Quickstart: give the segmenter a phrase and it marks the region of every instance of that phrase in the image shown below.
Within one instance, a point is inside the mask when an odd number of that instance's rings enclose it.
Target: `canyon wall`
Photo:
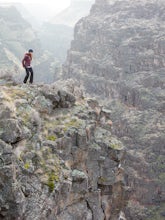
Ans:
[[[64,68],[64,78],[75,78],[84,85],[86,91],[89,95],[97,97],[111,112],[111,119],[113,122],[113,134],[117,135],[127,148],[127,156],[125,162],[125,169],[128,174],[127,183],[132,193],[125,211],[127,219],[133,220],[148,219],[164,219],[165,207],[165,180],[164,176],[165,168],[165,140],[164,136],[165,122],[164,114],[165,100],[164,84],[165,80],[165,18],[164,14],[165,4],[163,0],[133,0],[96,0],[91,10],[90,15],[80,20],[75,27],[74,39],[72,42]]]

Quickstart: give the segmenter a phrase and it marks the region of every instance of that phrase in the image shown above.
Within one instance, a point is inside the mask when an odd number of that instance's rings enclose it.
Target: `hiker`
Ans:
[[[32,85],[33,81],[33,70],[31,66],[32,57],[33,51],[32,49],[29,49],[28,53],[26,53],[22,61],[22,64],[25,69],[26,73],[26,75],[23,82],[26,83],[29,77],[29,73],[30,75],[30,81],[29,81]]]

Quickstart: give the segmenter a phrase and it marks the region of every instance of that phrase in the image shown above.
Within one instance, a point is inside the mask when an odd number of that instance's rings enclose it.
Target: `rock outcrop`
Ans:
[[[79,87],[74,85],[73,81],[69,81],[64,85],[61,81],[53,85],[12,85],[0,87],[0,187],[1,191],[0,202],[0,219],[11,220],[25,219],[46,220],[77,220],[81,219],[88,220],[99,220],[110,219],[115,220],[124,215],[122,211],[126,207],[129,195],[129,188],[126,184],[127,175],[124,170],[123,166],[126,155],[125,146],[111,133],[112,127],[112,122],[110,119],[110,112],[104,108],[94,99],[86,99]]]
[[[92,96],[94,95],[104,102],[111,113],[111,118],[113,122],[113,134],[117,135],[127,148],[127,158],[125,164],[125,168],[128,174],[127,183],[132,191],[127,208],[124,210],[127,219],[131,220],[152,219],[164,220],[165,204],[165,144],[164,132],[165,128],[165,120],[164,116],[165,96],[164,86],[165,80],[165,57],[164,36],[165,30],[165,15],[164,17],[165,3],[161,0],[96,0],[96,3],[92,7],[90,15],[80,20],[75,27],[75,33],[64,69],[64,78],[75,78],[82,82],[87,92]]]

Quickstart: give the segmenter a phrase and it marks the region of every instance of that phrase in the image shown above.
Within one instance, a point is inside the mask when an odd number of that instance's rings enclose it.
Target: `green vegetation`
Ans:
[[[54,135],[49,135],[48,137],[47,135],[47,140],[54,141],[58,138]]]
[[[110,148],[114,149],[115,150],[121,150],[123,148],[123,144],[118,140],[114,137],[111,137],[110,142]]]
[[[55,183],[60,181],[60,177],[61,171],[60,161],[58,157],[54,154],[53,155],[50,149],[51,148],[46,148],[40,153],[42,154],[40,162],[40,168],[42,171],[40,178],[42,183],[48,186],[49,190],[49,192],[51,192],[53,191],[55,187]]]
[[[79,123],[78,119],[74,118],[72,119],[64,124],[66,125],[64,126],[69,127],[76,127],[80,126],[80,121]]]
[[[163,203],[159,206],[157,206],[150,210],[150,214],[148,218],[145,220],[164,220],[164,217],[162,213],[164,213],[165,207],[165,203]]]
[[[29,169],[30,167],[30,165],[27,161],[24,165],[25,170],[26,169]]]
[[[52,131],[56,128],[60,128],[61,129],[61,133],[66,132],[69,128],[74,127],[78,128],[82,125],[82,121],[79,119],[75,117],[76,118],[72,118],[70,114],[64,116],[63,115],[58,117],[59,118],[52,118],[51,122],[50,120],[45,122],[44,127],[45,128],[44,131],[45,135],[47,140],[51,140],[54,141],[58,138],[54,135],[49,135],[48,133],[48,129],[49,131],[53,130]]]
[[[53,191],[55,187],[55,182],[58,182],[59,180],[59,176],[52,171],[48,174],[48,180],[47,184],[49,188],[49,192],[53,192]]]
[[[12,93],[8,94],[11,98],[15,99],[18,98],[22,98],[27,97],[28,94],[23,90],[18,89],[14,89],[13,88]]]
[[[75,118],[74,118],[70,120],[66,122],[65,122],[63,130],[65,132],[66,131],[71,127],[76,127],[76,128],[80,127],[81,123],[80,120],[79,120]]]
[[[115,150],[120,150],[122,148],[121,145],[117,144],[110,144],[110,147]]]

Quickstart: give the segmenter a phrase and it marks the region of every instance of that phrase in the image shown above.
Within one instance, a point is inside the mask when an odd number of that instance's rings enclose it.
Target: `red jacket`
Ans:
[[[22,64],[24,68],[29,67],[31,67],[32,55],[30,53],[26,53],[24,56],[23,61],[22,59]]]

